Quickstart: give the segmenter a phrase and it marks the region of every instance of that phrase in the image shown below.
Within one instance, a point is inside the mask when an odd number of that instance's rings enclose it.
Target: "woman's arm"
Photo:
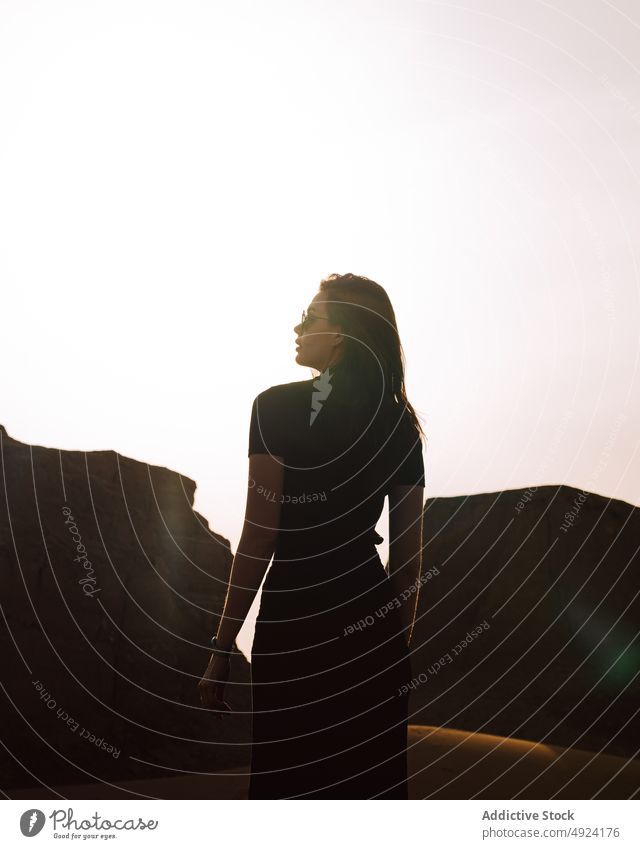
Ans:
[[[403,635],[409,647],[414,623],[420,584],[422,557],[422,527],[424,486],[398,484],[391,487],[389,494],[389,575],[396,596],[400,601],[399,613],[401,618]]]
[[[251,606],[275,550],[279,529],[284,467],[283,457],[255,453],[249,456],[249,476],[245,516],[243,529],[231,570],[225,602],[217,633],[219,646],[224,649],[231,648]]]

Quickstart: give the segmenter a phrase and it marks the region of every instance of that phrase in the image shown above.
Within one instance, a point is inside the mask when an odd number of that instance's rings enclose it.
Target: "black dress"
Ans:
[[[404,483],[425,486],[422,441],[398,405],[360,397],[342,365],[327,369],[318,378],[270,387],[253,400],[248,453],[270,453],[284,458],[284,478],[279,535],[274,558],[265,579],[252,650],[252,759],[248,799],[318,798],[339,799],[408,798],[406,754],[408,699],[401,686],[412,679],[411,665],[398,614],[398,600],[375,547],[382,539],[375,530],[390,485]]]

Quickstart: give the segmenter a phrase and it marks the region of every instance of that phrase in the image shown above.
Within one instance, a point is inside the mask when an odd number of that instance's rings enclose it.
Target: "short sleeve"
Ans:
[[[425,486],[425,474],[421,436],[417,429],[413,426],[405,430],[399,442],[399,446],[395,456],[390,485],[412,485]]]
[[[267,389],[256,396],[253,402],[250,420],[248,454],[261,453],[270,454],[276,456],[284,456],[282,410],[276,395],[271,389]]]

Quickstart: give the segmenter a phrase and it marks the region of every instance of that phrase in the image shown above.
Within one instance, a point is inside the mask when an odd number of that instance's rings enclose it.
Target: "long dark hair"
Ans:
[[[384,401],[403,410],[422,440],[426,438],[417,414],[407,397],[405,383],[405,356],[399,337],[394,309],[387,293],[382,286],[369,278],[348,273],[342,275],[334,273],[321,280],[319,288],[326,296],[326,308],[331,322],[342,326],[344,335],[343,354],[340,363],[340,371],[347,374],[351,382],[354,397],[364,397],[370,388],[377,394],[382,391]]]

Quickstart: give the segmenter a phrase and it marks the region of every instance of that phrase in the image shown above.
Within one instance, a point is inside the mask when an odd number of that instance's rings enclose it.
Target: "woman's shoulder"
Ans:
[[[256,398],[283,399],[299,396],[305,392],[309,387],[313,380],[294,381],[272,385],[258,393]]]
[[[278,416],[284,416],[298,409],[299,405],[308,401],[312,381],[307,380],[303,381],[295,381],[271,385],[257,394],[253,401],[253,406],[266,412],[269,411]]]

